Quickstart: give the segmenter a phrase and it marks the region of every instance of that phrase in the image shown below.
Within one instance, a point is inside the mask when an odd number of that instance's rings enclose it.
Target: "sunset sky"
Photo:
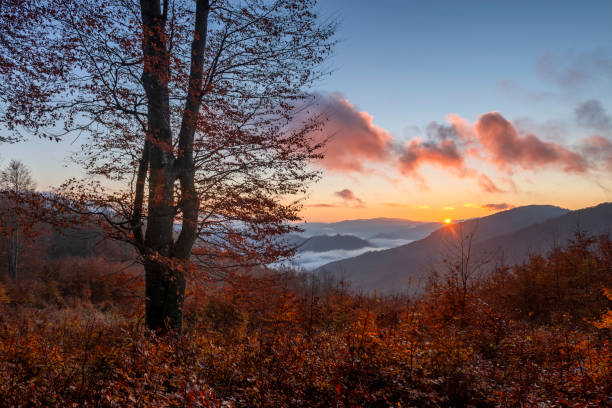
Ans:
[[[303,214],[307,221],[331,221],[356,218],[391,217],[438,221],[486,215],[507,207],[531,204],[553,204],[573,209],[612,200],[612,33],[610,1],[516,1],[508,2],[387,0],[379,3],[362,0],[321,0],[321,15],[340,19],[339,44],[329,65],[333,72],[315,91],[320,108],[329,116],[326,134],[334,134],[325,159],[316,165],[323,169],[322,181],[312,186]],[[64,158],[79,142],[68,139],[59,144],[37,141],[1,147],[2,165],[10,158],[22,159],[31,168],[41,190],[59,183],[79,170]]]

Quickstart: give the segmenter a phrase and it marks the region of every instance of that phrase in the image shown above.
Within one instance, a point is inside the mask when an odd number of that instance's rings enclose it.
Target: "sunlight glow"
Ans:
[[[449,224],[453,221],[452,220],[447,218],[448,219],[446,219],[443,221],[447,224]]]

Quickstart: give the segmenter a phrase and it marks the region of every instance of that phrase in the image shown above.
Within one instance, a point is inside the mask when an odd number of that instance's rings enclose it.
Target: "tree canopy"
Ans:
[[[72,0],[29,0],[23,3],[10,1],[3,4],[1,22],[5,30],[0,41],[0,77],[6,85],[0,96],[3,107],[0,118],[12,141],[28,135],[57,139],[69,136],[80,139],[81,151],[72,157],[83,166],[90,178],[85,180],[71,179],[56,192],[80,212],[98,215],[109,225],[111,236],[134,244],[143,258],[148,275],[163,287],[164,299],[176,291],[180,307],[183,275],[192,265],[192,249],[196,241],[199,266],[215,272],[231,266],[265,264],[292,253],[272,237],[293,229],[288,222],[298,220],[299,203],[287,197],[304,192],[308,183],[319,175],[308,163],[321,155],[322,141],[316,133],[323,118],[307,113],[312,100],[307,91],[327,71],[323,64],[332,51],[336,21],[321,19],[316,13],[316,0],[168,0],[164,1],[102,0],[83,2]],[[14,24],[31,16],[36,24]],[[160,317],[180,322],[180,316]],[[164,325],[158,321],[149,325],[154,328]]]

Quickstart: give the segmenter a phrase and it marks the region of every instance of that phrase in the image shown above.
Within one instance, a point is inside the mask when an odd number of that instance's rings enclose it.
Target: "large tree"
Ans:
[[[216,275],[236,267],[266,264],[292,253],[273,237],[292,229],[290,222],[298,219],[299,205],[287,197],[304,191],[307,182],[317,177],[308,162],[320,156],[321,143],[315,133],[321,118],[308,116],[309,97],[306,90],[326,72],[321,65],[332,50],[335,21],[321,20],[315,12],[316,0],[97,0],[84,2],[73,0],[27,0],[28,10],[45,10],[36,25],[13,27],[10,40],[2,47],[4,66],[0,73],[7,87],[1,92],[4,106],[0,119],[14,139],[26,133],[58,139],[74,133],[83,149],[74,156],[93,178],[85,181],[70,180],[58,192],[75,212],[97,215],[106,221],[110,235],[133,244],[142,258],[146,279],[146,322],[152,330],[180,329],[186,279],[195,269]],[[17,10],[20,3],[8,1]]]

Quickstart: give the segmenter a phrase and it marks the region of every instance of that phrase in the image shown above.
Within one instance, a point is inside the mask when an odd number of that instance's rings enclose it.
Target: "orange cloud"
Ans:
[[[321,138],[328,140],[325,150],[325,157],[319,162],[326,170],[345,172],[367,172],[363,162],[382,163],[391,161],[394,142],[393,136],[385,130],[373,123],[373,117],[366,112],[360,111],[338,92],[333,94],[317,96],[320,101],[317,107],[322,115],[328,118],[323,128]]]

